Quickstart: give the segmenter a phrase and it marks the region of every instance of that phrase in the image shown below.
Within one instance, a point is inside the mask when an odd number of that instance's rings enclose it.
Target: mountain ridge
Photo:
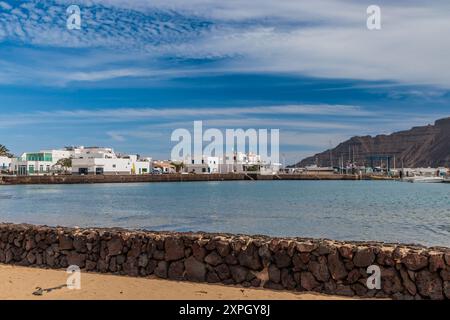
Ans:
[[[382,134],[374,136],[355,136],[341,143],[333,149],[329,149],[306,158],[294,165],[296,167],[303,167],[316,164],[320,166],[337,166],[342,163],[348,163],[353,162],[359,165],[365,165],[369,164],[368,156],[391,156],[395,162],[396,167],[431,167],[450,166],[450,117],[436,120],[433,125],[417,126],[410,129],[396,132],[388,135]]]

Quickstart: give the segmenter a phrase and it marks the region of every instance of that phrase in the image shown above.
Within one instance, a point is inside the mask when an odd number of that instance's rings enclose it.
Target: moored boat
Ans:
[[[415,183],[440,183],[444,182],[444,178],[443,177],[431,176],[415,176],[411,177],[404,179],[405,181]]]

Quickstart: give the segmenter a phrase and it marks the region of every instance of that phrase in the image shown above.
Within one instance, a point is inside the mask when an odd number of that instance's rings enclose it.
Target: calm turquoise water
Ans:
[[[450,184],[418,184],[384,181],[275,181],[243,182],[201,182],[126,184],[0,186],[0,220],[6,222],[72,226],[95,226],[137,228],[156,230],[224,232],[283,236],[320,237],[347,240],[374,240],[450,246]]]

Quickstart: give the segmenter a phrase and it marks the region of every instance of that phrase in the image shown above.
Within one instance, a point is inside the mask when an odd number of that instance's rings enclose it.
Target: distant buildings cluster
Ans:
[[[262,174],[277,174],[281,168],[279,163],[264,163],[259,155],[248,153],[237,152],[221,157],[205,156],[199,161],[188,159],[154,160],[149,157],[141,157],[136,154],[128,155],[116,153],[112,148],[78,146],[80,147],[67,147],[63,149],[42,150],[38,152],[27,152],[16,158],[0,157],[0,172],[17,175],[43,175],[62,174],[85,175],[127,175],[185,173],[211,174],[218,173],[239,173],[252,172]]]
[[[267,163],[261,160],[261,156],[253,153],[234,152],[232,154],[220,156],[203,156],[200,160],[190,159],[174,160],[175,163],[180,163],[183,167],[183,172],[190,173],[219,173],[223,174],[230,173],[251,173],[253,172],[261,174],[277,174],[280,170],[281,163]]]
[[[4,157],[0,158],[0,163],[3,163],[2,167],[2,171],[7,171],[12,174],[19,175],[45,175],[59,173],[67,173],[84,175],[91,174],[140,174],[151,173],[152,163],[151,158],[141,158],[137,155],[124,155],[116,154],[112,148],[88,147],[79,146],[81,147],[67,147],[63,149],[46,150],[42,150],[38,152],[27,152],[16,158],[8,158]]]

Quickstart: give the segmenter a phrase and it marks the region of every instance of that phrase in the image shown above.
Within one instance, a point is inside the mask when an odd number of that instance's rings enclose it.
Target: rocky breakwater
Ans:
[[[450,248],[434,248],[378,243],[344,242],[296,238],[277,238],[222,234],[153,232],[115,229],[76,229],[26,225],[0,224],[0,263],[49,268],[65,268],[71,265],[77,265],[84,271],[118,274],[132,276],[155,276],[166,279],[239,285],[246,287],[261,287],[278,290],[311,291],[348,296],[373,297],[390,297],[396,299],[450,299]],[[368,276],[367,266],[377,265],[381,271],[381,289],[369,289],[366,284]]]

